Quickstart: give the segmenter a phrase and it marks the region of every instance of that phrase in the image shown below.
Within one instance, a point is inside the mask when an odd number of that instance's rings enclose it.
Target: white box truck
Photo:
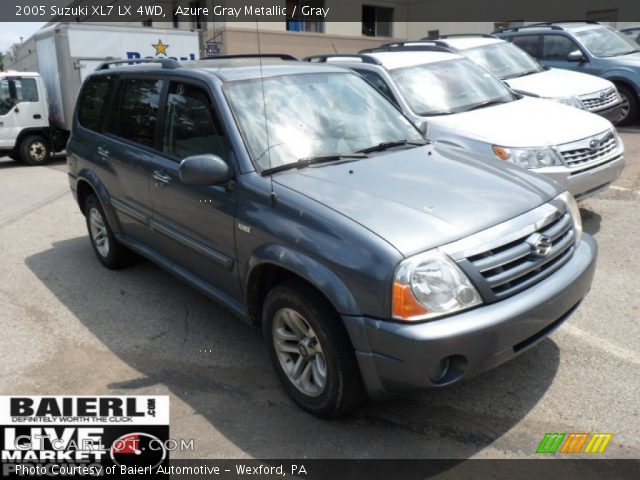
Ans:
[[[14,47],[13,51],[5,60],[5,64],[10,70],[0,72],[0,156],[6,155],[31,165],[47,163],[51,153],[61,151],[65,147],[71,125],[77,95],[84,78],[103,63],[112,60],[147,58],[172,58],[178,60],[190,60],[199,58],[199,43],[198,34],[192,31],[75,23],[59,23],[44,28],[22,44]]]

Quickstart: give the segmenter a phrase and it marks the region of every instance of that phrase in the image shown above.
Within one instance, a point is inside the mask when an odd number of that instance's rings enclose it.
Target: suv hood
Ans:
[[[562,192],[561,187],[548,179],[518,167],[454,147],[441,145],[428,145],[423,147],[386,152],[355,162],[315,166],[285,172],[274,176],[274,182],[315,200],[357,222],[391,244],[405,257],[448,243],[515,217],[548,201]]]
[[[612,128],[612,124],[607,120],[595,114],[547,100],[525,97],[519,100],[462,113],[435,117],[426,117],[429,125],[428,134],[432,140],[441,140],[454,139],[461,136],[507,147],[542,147],[563,144],[586,138]]]
[[[580,96],[595,93],[613,87],[613,83],[607,80],[588,74],[552,68],[548,70],[516,78],[505,80],[513,89],[547,98],[553,98],[575,96]]]
[[[626,55],[621,55],[614,57],[605,57],[600,60],[609,60],[613,64],[608,67],[623,66],[628,66],[636,68],[640,66],[640,52],[630,54]]]

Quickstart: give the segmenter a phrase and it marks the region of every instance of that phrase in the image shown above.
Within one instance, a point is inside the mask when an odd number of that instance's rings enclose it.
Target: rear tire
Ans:
[[[624,126],[632,123],[638,117],[638,97],[634,89],[626,85],[617,85],[618,91],[622,98],[623,102],[623,111],[621,116],[616,123],[616,125]]]
[[[44,165],[50,160],[50,149],[48,141],[43,137],[39,135],[30,135],[23,139],[20,144],[20,159],[26,164],[34,166],[37,165]]]
[[[317,291],[301,282],[287,282],[276,286],[267,294],[263,307],[263,332],[268,352],[282,385],[293,400],[301,407],[312,414],[323,417],[333,417],[343,415],[357,408],[366,399],[354,351],[341,319],[323,297]]]
[[[133,264],[136,258],[134,253],[117,241],[108,222],[98,198],[93,193],[86,198],[84,209],[89,236],[93,249],[101,263],[108,268],[113,269],[117,269]]]

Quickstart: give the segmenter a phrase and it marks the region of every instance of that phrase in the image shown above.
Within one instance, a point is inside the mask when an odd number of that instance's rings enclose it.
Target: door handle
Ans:
[[[33,117],[35,119],[40,119],[42,118],[41,114],[34,114]]]
[[[109,151],[102,147],[98,147],[97,152],[100,157],[104,160],[105,160],[109,157],[110,153]]]
[[[157,182],[164,184],[168,184],[172,181],[170,176],[159,171],[154,171],[153,173],[153,177],[156,181]]]

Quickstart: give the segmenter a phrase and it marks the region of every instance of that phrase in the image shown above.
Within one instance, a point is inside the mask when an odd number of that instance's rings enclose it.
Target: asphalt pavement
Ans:
[[[602,458],[640,457],[640,243],[640,127],[621,130],[626,146],[627,167],[612,188],[580,204],[585,230],[597,239],[601,251],[593,289],[574,316],[546,340],[508,364],[447,389],[428,391],[382,403],[370,403],[348,418],[325,421],[302,412],[285,396],[269,363],[259,333],[198,292],[147,261],[121,271],[109,271],[97,262],[87,236],[84,220],[69,190],[63,158],[46,167],[27,167],[4,157],[0,163],[0,394],[125,394],[166,394],[171,396],[171,438],[194,440],[194,451],[173,452],[173,458],[484,458],[535,457],[536,448],[546,432],[607,432],[615,434]]]

